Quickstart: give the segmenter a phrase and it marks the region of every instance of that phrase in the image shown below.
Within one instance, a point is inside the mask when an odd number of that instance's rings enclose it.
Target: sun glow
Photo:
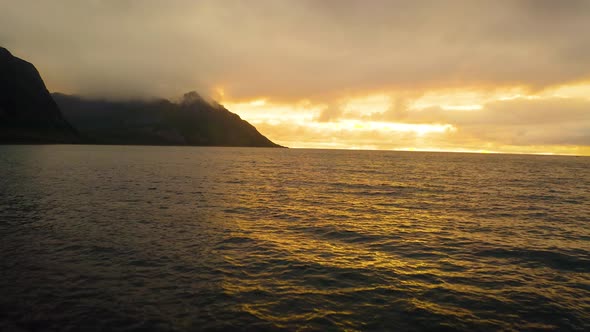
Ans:
[[[473,104],[475,105],[441,105],[440,107],[444,110],[451,110],[466,111],[479,110],[483,109],[483,106],[481,105],[477,105]]]
[[[353,131],[378,132],[385,133],[389,132],[408,133],[413,133],[419,136],[423,136],[432,133],[438,133],[451,132],[456,130],[456,128],[449,124],[414,124],[390,122],[364,121],[360,120],[341,120],[334,122],[322,123],[314,122],[309,125],[313,128],[334,131],[342,131],[340,130]]]
[[[252,123],[265,135],[277,143],[291,147],[354,149],[375,149],[417,151],[444,151],[486,153],[529,153],[589,155],[588,149],[581,145],[544,145],[542,141],[535,141],[541,130],[544,136],[544,129],[536,127],[520,127],[518,122],[511,126],[498,127],[492,123],[501,124],[510,118],[505,117],[508,111],[526,111],[534,115],[533,110],[523,110],[530,105],[547,105],[555,98],[577,98],[584,101],[589,99],[584,93],[590,91],[590,84],[578,84],[569,86],[559,86],[532,93],[521,87],[486,90],[473,90],[441,89],[418,94],[405,91],[380,92],[362,95],[334,97],[320,101],[306,100],[281,102],[264,96],[232,102],[223,88],[218,88],[217,95],[221,97],[221,103],[247,121]],[[498,113],[498,107],[503,105],[507,111]]]
[[[266,105],[266,100],[264,99],[258,99],[260,100],[256,100],[249,102],[250,105],[254,107],[262,106]]]
[[[269,102],[265,99],[254,99],[254,100],[239,102],[223,101],[221,102],[225,107],[234,112],[247,121],[256,124],[263,123],[280,124],[287,123],[304,125],[312,122],[316,119],[325,105],[312,105],[306,102],[302,102],[295,104],[282,104]]]

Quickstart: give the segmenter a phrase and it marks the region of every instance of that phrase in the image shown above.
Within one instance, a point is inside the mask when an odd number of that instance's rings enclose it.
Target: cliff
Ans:
[[[80,140],[77,132],[63,117],[56,103],[52,98],[36,68],[30,63],[14,56],[4,48],[0,47],[0,143],[8,144],[19,143],[74,143]]]

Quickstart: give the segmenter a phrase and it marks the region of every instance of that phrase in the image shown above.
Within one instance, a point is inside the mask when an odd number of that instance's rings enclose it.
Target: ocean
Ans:
[[[333,331],[389,331],[590,330],[590,157],[368,151],[242,148],[49,145],[41,146],[0,146],[0,331],[184,331],[207,330],[254,331]]]

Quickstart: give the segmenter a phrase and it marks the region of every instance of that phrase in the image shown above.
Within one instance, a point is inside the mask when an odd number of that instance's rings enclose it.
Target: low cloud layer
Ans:
[[[451,124],[460,129],[462,134],[507,144],[524,145],[562,144],[567,145],[590,145],[590,100],[570,98],[554,98],[531,99],[521,98],[510,100],[499,100],[484,104],[482,109],[474,110],[445,110],[438,107],[434,107],[416,110],[409,110],[395,105],[386,112],[372,115],[371,118],[382,119],[389,121],[417,124],[431,124],[438,123]]]
[[[262,96],[284,99],[316,98],[377,89],[428,89],[453,86],[481,86],[518,85],[539,89],[547,86],[588,79],[590,74],[590,41],[583,36],[590,30],[590,2],[586,1],[390,1],[334,0],[322,1],[286,1],[264,0],[242,1],[137,0],[53,1],[11,0],[0,2],[0,43],[13,50],[16,54],[38,63],[52,87],[85,94],[106,95],[147,95],[170,96],[198,88],[209,90],[222,85],[235,99]]]
[[[369,98],[363,101],[370,107],[362,107],[356,101],[321,107],[309,107],[308,117],[299,121],[296,117],[282,121],[269,121],[273,118],[256,116],[275,112],[281,106],[273,105],[259,105],[248,111],[248,104],[233,104],[231,108],[244,111],[246,116],[271,137],[284,144],[302,147],[336,147],[394,149],[406,148],[460,150],[482,150],[513,152],[553,152],[579,154],[587,154],[590,143],[590,100],[582,98],[548,97],[518,97],[511,99],[494,99],[471,109],[446,109],[440,106],[415,108],[416,100],[404,95],[389,97]],[[382,100],[390,101],[386,104],[376,105]],[[382,108],[382,112],[373,112],[378,106]]]

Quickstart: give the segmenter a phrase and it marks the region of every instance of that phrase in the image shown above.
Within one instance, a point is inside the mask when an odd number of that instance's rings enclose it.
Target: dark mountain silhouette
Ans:
[[[76,131],[62,116],[58,107],[47,90],[43,81],[37,70],[32,64],[14,56],[4,48],[0,47],[0,143],[74,143],[80,140],[79,136]]]
[[[182,101],[175,103],[164,99],[148,101],[112,101],[84,98],[59,94],[50,94],[38,72],[32,64],[16,57],[4,48],[0,47],[0,143],[8,144],[21,143],[81,143],[114,144],[178,145],[276,147],[280,147],[262,135],[250,124],[218,104],[206,101],[195,92],[186,93]]]
[[[177,103],[164,99],[145,101],[112,101],[97,99],[89,99],[80,97],[54,93],[53,97],[66,117],[85,137],[91,143],[108,144],[175,145],[223,146],[280,147],[257,131],[255,127],[218,104],[206,101],[194,91],[184,95],[183,99]]]

